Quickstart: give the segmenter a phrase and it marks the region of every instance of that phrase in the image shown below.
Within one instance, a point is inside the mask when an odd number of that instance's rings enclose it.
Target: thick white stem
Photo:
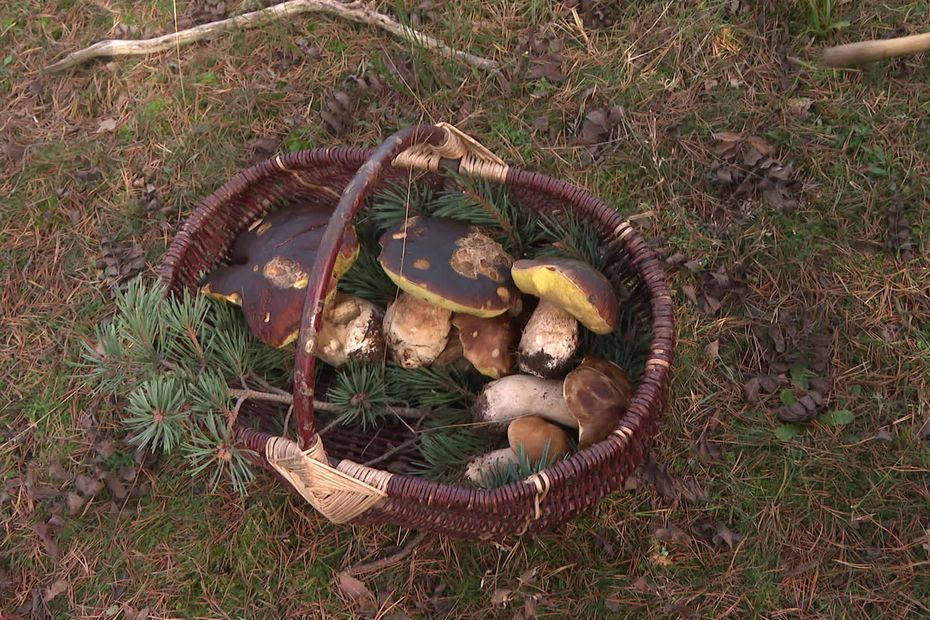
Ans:
[[[502,470],[509,466],[518,464],[519,460],[515,452],[509,448],[501,449],[475,457],[466,465],[465,477],[469,480],[481,486],[487,486],[493,478],[495,472]]]
[[[540,377],[549,378],[559,375],[565,368],[577,350],[579,342],[579,332],[578,321],[570,314],[551,302],[541,299],[526,325],[524,329],[518,349],[520,370]]]
[[[495,428],[501,428],[514,419],[530,415],[536,415],[557,423],[574,428],[578,427],[578,422],[570,412],[564,399],[562,381],[541,379],[537,377],[526,375],[511,375],[488,383],[477,400],[474,411],[474,420],[479,423],[487,423]]]

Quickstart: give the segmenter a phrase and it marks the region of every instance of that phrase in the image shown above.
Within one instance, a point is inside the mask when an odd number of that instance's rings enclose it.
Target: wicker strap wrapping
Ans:
[[[265,445],[265,454],[268,464],[286,480],[310,504],[332,523],[344,523],[357,517],[386,497],[385,489],[391,474],[343,459],[336,468],[328,465],[320,438],[307,450],[303,452],[296,443],[284,437],[271,437]]]
[[[452,125],[447,123],[437,123],[436,126],[445,130],[444,142],[436,146],[425,143],[412,146],[395,157],[392,162],[392,166],[434,171],[439,170],[442,159],[459,160],[458,171],[464,175],[482,178],[497,182],[503,182],[506,178],[508,167],[501,159],[473,138]]]

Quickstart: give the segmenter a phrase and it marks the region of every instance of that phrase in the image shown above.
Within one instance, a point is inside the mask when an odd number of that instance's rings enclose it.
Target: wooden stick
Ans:
[[[889,39],[864,41],[827,48],[822,52],[822,59],[824,64],[835,67],[851,66],[888,58],[930,51],[930,33],[925,33]]]
[[[353,576],[378,571],[384,569],[405,559],[424,541],[429,532],[420,532],[415,535],[397,552],[393,554],[371,562],[359,564],[350,567],[343,572]]]
[[[287,404],[293,404],[293,397],[290,393],[276,392],[265,392],[256,390],[229,388],[228,392],[231,396],[243,401],[251,399]],[[428,410],[406,407],[387,405],[385,410],[403,418],[422,419]],[[344,411],[344,406],[317,400],[313,400],[314,408],[324,412],[333,413],[340,413]]]
[[[360,2],[341,3],[337,0],[291,0],[266,8],[157,37],[143,40],[105,40],[71,53],[46,68],[48,72],[63,70],[97,58],[104,57],[153,54],[205,39],[221,33],[259,27],[277,20],[292,19],[302,13],[321,13],[380,28],[402,39],[429,50],[438,52],[480,69],[495,71],[499,69],[498,62],[455,49],[438,39],[399,23],[384,14],[362,7]]]

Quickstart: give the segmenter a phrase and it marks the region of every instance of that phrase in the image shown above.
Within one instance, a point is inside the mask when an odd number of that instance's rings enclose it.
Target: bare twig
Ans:
[[[272,392],[267,392],[249,389],[243,389],[229,388],[229,395],[243,401],[249,399],[269,401],[289,405],[293,403],[293,395],[279,390]],[[428,410],[406,407],[386,406],[388,411],[404,418],[422,419]],[[329,413],[341,413],[345,410],[343,406],[313,399],[313,409]]]
[[[400,443],[383,453],[369,460],[365,461],[362,465],[370,467],[386,460],[395,454],[415,444],[419,441],[419,436],[414,436]]]
[[[420,532],[411,538],[398,552],[380,559],[367,563],[357,564],[348,568],[345,573],[354,576],[378,571],[388,567],[401,561],[408,557],[427,536],[429,532]]]
[[[498,62],[455,49],[438,39],[404,25],[379,12],[363,7],[360,2],[342,3],[337,0],[290,0],[266,8],[157,37],[143,40],[105,40],[71,53],[46,68],[46,72],[66,69],[96,58],[105,57],[153,54],[205,39],[221,33],[259,27],[278,20],[291,19],[303,13],[323,13],[351,21],[378,27],[402,39],[424,48],[456,59],[471,66],[494,72],[500,68]]]

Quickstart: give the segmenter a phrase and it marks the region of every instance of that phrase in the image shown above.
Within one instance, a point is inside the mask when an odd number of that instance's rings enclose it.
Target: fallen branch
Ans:
[[[829,66],[836,67],[851,66],[888,58],[930,51],[930,33],[926,33],[888,39],[864,41],[826,48],[822,54],[823,63]]]
[[[354,576],[379,571],[403,560],[411,554],[427,536],[429,532],[420,532],[414,536],[396,553],[374,561],[355,565],[350,567],[343,572],[349,575]]]
[[[438,39],[404,25],[383,14],[361,6],[360,1],[344,4],[336,0],[291,0],[266,8],[157,37],[143,40],[105,40],[71,53],[46,68],[46,71],[57,71],[69,68],[96,58],[117,56],[146,55],[172,49],[211,37],[217,34],[259,27],[275,21],[292,18],[304,13],[321,13],[380,28],[400,38],[432,51],[447,55],[472,66],[493,72],[499,68],[498,62],[455,49]]]
[[[228,391],[230,396],[238,399],[236,406],[237,410],[246,399],[261,400],[289,405],[293,404],[293,397],[290,393],[278,392],[266,392],[255,390],[230,388]],[[428,411],[422,409],[406,407],[400,407],[388,405],[386,410],[400,417],[421,420]],[[315,410],[331,413],[342,413],[345,409],[340,405],[317,400],[313,400],[313,406]]]

